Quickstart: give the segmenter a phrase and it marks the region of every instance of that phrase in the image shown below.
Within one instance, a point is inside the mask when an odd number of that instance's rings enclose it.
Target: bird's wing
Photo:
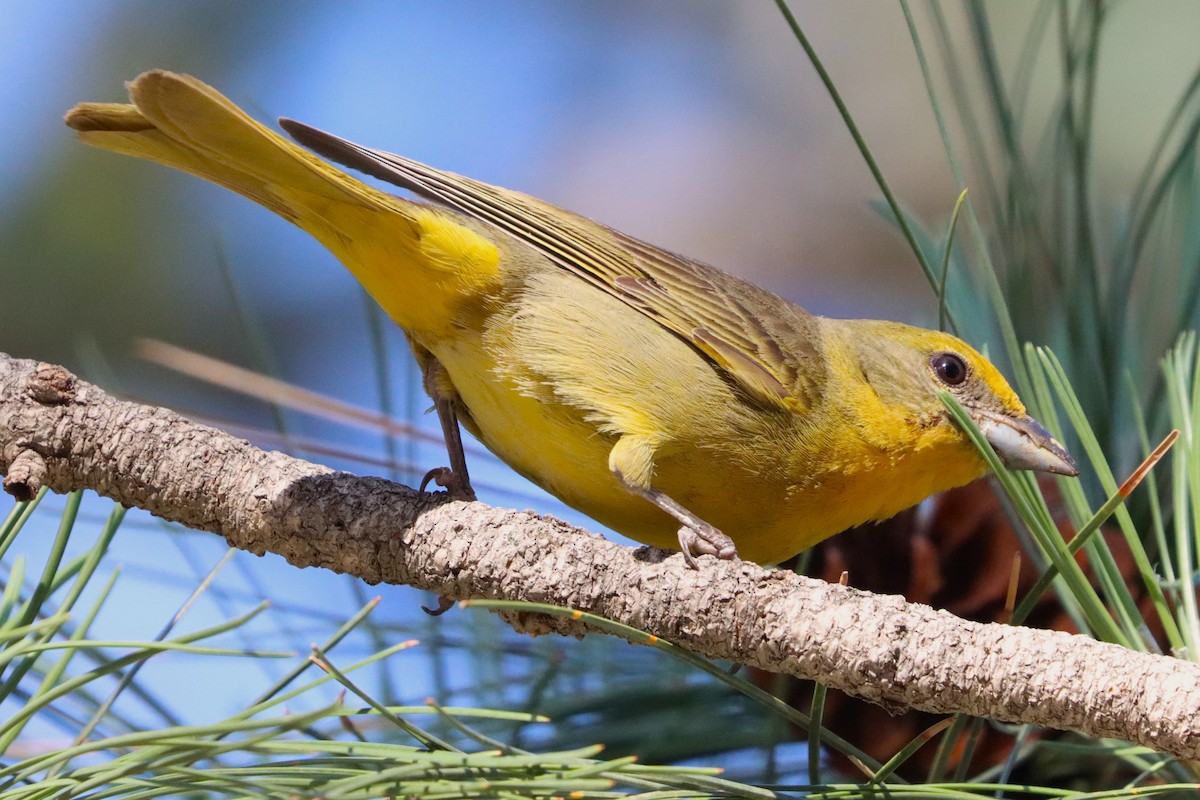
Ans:
[[[813,315],[767,291],[708,266],[655,247],[538,199],[436,169],[406,158],[362,146],[291,120],[280,120],[284,129],[302,144],[327,157],[483,221],[521,240],[560,266],[658,322],[712,360],[752,396],[769,406],[802,411],[812,405],[825,378],[818,323]]]

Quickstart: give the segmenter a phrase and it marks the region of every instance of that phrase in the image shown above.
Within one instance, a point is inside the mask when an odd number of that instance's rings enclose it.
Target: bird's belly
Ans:
[[[677,548],[677,523],[654,505],[624,488],[608,468],[608,457],[617,437],[603,432],[577,408],[532,396],[512,379],[499,373],[493,356],[476,343],[460,341],[451,346],[438,347],[435,354],[451,376],[451,380],[470,413],[472,433],[501,460],[523,476],[572,507],[612,529],[645,544],[667,548]]]
[[[645,499],[626,490],[608,468],[608,458],[617,436],[600,431],[584,412],[572,406],[532,397],[513,381],[498,374],[493,356],[482,348],[461,341],[452,347],[440,347],[436,354],[447,370],[474,423],[472,433],[506,464],[570,506],[637,542],[677,550],[679,523]],[[857,522],[858,504],[833,483],[806,491],[791,491],[788,483],[723,458],[720,451],[697,446],[676,446],[656,459],[654,485],[706,521],[717,526],[734,540],[741,558],[762,563],[776,563]]]

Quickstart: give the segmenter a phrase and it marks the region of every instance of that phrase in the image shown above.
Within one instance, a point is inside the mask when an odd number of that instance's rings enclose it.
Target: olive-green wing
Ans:
[[[285,130],[302,144],[331,159],[404,188],[494,226],[540,251],[555,263],[648,316],[701,351],[749,393],[769,405],[798,411],[811,407],[826,376],[817,321],[811,314],[767,291],[708,266],[652,246],[533,197],[435,169],[403,157],[367,148],[286,118],[280,121]]]

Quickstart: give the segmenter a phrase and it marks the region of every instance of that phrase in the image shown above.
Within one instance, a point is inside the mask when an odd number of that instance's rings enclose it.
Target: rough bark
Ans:
[[[84,488],[188,526],[220,534],[233,546],[259,554],[277,552],[294,565],[323,567],[377,582],[408,584],[452,598],[497,598],[534,601],[576,608],[642,629],[699,653],[819,681],[890,708],[963,713],[1125,739],[1186,758],[1200,758],[1200,664],[1144,654],[1079,636],[1003,625],[974,623],[892,596],[879,596],[745,563],[703,558],[700,570],[687,569],[680,557],[648,557],[552,518],[427,495],[383,479],[353,476],[258,447],[165,410],[116,399],[59,367],[0,355],[0,467],[6,491],[22,500],[44,486],[60,492]],[[529,616],[509,620],[530,632],[587,633],[576,620]]]

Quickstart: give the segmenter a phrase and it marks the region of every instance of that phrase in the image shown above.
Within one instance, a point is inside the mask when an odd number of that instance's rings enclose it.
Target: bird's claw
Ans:
[[[423,611],[430,616],[436,617],[444,614],[455,605],[455,601],[449,597],[443,595],[439,595],[438,600],[438,604],[435,608],[430,608],[424,605],[420,606]]]
[[[688,568],[699,569],[697,557],[703,555],[711,555],[724,560],[734,560],[738,558],[735,544],[732,539],[713,526],[706,523],[699,525],[684,525],[679,528],[678,537],[681,551]]]
[[[475,500],[476,496],[473,489],[468,482],[462,480],[458,474],[448,467],[437,467],[428,471],[423,478],[419,486],[419,491],[425,493],[430,481],[440,487],[445,488],[448,495],[455,499],[464,500]]]

